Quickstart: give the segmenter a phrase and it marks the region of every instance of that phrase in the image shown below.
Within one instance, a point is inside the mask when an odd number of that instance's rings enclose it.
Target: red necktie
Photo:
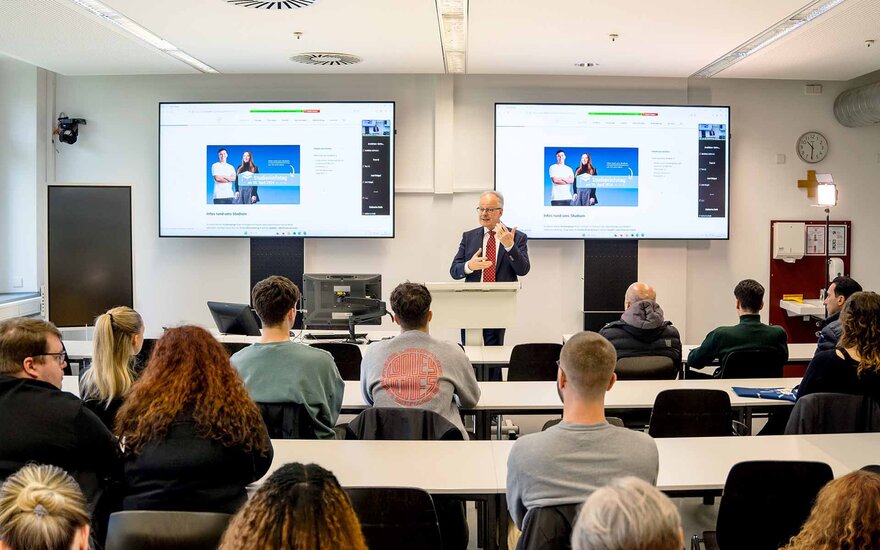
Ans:
[[[492,265],[483,270],[483,282],[496,282],[496,247],[495,232],[491,229],[488,233],[489,236],[487,240],[486,249],[486,260],[493,263]]]

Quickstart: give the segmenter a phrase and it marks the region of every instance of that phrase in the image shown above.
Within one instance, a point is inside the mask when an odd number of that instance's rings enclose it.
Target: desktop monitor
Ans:
[[[217,302],[208,301],[207,304],[218,329],[222,334],[232,334],[252,336],[259,336],[261,335],[259,318],[250,306],[246,304],[241,304]]]
[[[348,329],[350,317],[384,309],[384,304],[380,304],[382,294],[381,287],[381,274],[304,274],[303,310],[305,310],[304,325],[311,329]],[[356,324],[381,325],[381,317],[360,322]]]

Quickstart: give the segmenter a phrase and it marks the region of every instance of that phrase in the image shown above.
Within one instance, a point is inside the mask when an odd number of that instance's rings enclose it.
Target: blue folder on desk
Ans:
[[[794,402],[797,400],[797,389],[775,388],[759,388],[737,387],[732,387],[733,391],[740,397],[746,397],[768,399],[784,400]]]

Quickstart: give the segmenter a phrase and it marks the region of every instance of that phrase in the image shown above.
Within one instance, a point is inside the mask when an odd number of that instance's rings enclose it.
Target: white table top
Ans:
[[[508,363],[512,346],[487,347],[481,346],[464,346],[465,352],[472,363]],[[64,345],[70,357],[77,359],[85,358],[90,359],[93,353],[91,341],[64,340]],[[260,337],[236,335],[216,335],[219,341],[231,343],[255,343]],[[320,341],[304,340],[301,343],[310,344],[318,343]],[[366,350],[366,345],[360,345],[362,353]],[[369,333],[370,338],[380,333]],[[389,334],[399,334],[388,331]],[[381,338],[375,338],[376,342]]]
[[[434,441],[272,440],[275,456],[267,476],[280,466],[290,462],[316,463],[333,472],[343,487],[418,487],[433,493],[472,494],[505,493],[505,483],[499,483],[495,470],[494,452],[490,441]]]
[[[658,393],[667,389],[719,389],[728,392],[733,407],[770,406],[791,406],[791,402],[775,400],[739,397],[732,390],[733,386],[768,388],[774,387],[791,388],[801,381],[797,378],[767,378],[763,379],[650,380],[634,380],[618,381],[606,395],[605,406],[609,409],[651,409]],[[543,410],[549,409],[562,410],[562,405],[558,395],[555,382],[481,382],[482,395],[476,409],[528,411],[528,409]]]
[[[338,441],[273,440],[275,455],[270,472],[289,462],[317,463],[333,472],[344,487],[382,486],[422,488],[433,493],[460,494],[496,494],[506,492],[507,460],[515,441]],[[738,462],[750,460],[797,460],[820,461],[830,465],[836,478],[877,460],[880,443],[880,433],[867,434],[848,434],[705,438],[679,438],[657,439],[659,458],[658,488],[665,491],[715,490],[722,489],[731,467]]]
[[[793,377],[772,379],[757,379],[638,381],[619,381],[606,396],[606,408],[651,408],[658,393],[665,389],[691,388],[720,389],[729,392],[732,407],[767,406],[790,406],[788,401],[738,397],[732,390],[732,386],[757,387],[778,387],[791,388],[801,380]],[[555,382],[479,382],[482,394],[479,402],[473,410],[514,411],[526,413],[530,410],[562,410],[562,404],[557,394]],[[362,395],[359,381],[346,381],[342,407],[347,410],[367,408]],[[78,376],[64,376],[62,389],[79,396]]]

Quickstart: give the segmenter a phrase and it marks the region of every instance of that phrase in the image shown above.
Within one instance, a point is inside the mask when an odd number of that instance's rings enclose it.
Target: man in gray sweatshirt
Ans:
[[[635,476],[656,485],[659,463],[657,445],[648,434],[609,425],[604,416],[604,395],[615,383],[616,354],[612,345],[604,337],[592,332],[580,332],[567,341],[561,352],[557,380],[558,391],[563,402],[563,421],[545,431],[524,436],[516,441],[508,457],[507,498],[510,514],[520,529],[527,511],[531,508],[581,503],[595,490],[618,477]]]
[[[379,407],[418,407],[436,412],[458,427],[467,439],[467,435],[457,407],[473,407],[480,399],[480,389],[475,377],[472,365],[462,349],[458,345],[438,340],[429,335],[428,326],[432,316],[430,292],[424,285],[406,282],[397,286],[391,294],[390,300],[395,322],[401,326],[401,333],[392,340],[374,343],[368,346],[361,365],[361,387],[365,400],[371,405]]]

